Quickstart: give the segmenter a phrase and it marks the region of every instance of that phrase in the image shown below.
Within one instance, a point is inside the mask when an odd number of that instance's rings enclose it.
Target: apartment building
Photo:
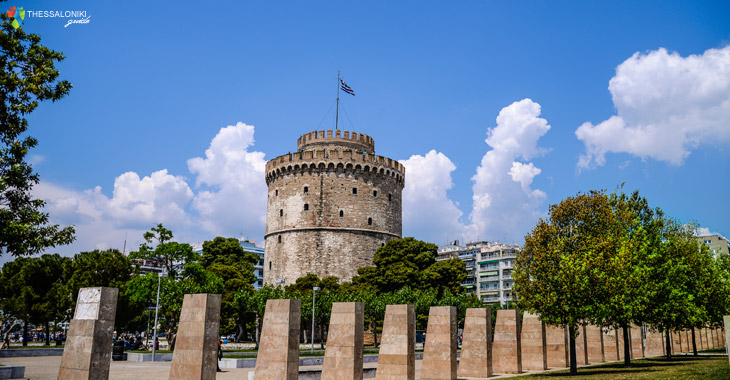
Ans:
[[[468,243],[464,246],[460,245],[457,240],[438,248],[437,261],[459,258],[465,262],[467,271],[467,277],[462,283],[469,294],[474,294],[487,304],[499,303],[503,305],[513,300],[513,285],[512,274],[513,264],[520,249],[518,244],[507,244],[496,242],[481,241]]]

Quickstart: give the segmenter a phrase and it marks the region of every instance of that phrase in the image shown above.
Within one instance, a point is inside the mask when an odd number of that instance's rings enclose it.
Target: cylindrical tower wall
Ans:
[[[400,238],[402,233],[402,191],[404,183],[404,167],[396,161],[379,156],[358,154],[347,149],[334,151],[308,151],[277,157],[267,163],[267,179],[268,191],[266,243],[264,270],[264,284],[275,284],[283,279],[287,285],[310,272],[321,277],[336,276],[348,282],[360,267],[371,265],[375,250],[391,239]]]

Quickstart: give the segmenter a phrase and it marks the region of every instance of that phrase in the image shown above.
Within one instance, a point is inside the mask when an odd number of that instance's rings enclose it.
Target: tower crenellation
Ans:
[[[362,133],[336,130],[308,132],[297,139],[298,152],[278,156],[266,163],[266,180],[268,188],[264,282],[271,285],[283,281],[288,284],[309,273],[314,273],[321,277],[336,276],[345,281],[350,280],[360,267],[371,265],[375,250],[389,240],[402,237],[402,193],[405,177],[405,168],[397,161],[374,153],[374,139]]]

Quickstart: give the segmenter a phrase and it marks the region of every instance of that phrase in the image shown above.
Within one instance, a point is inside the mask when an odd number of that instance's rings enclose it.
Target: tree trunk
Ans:
[[[624,365],[626,366],[630,366],[631,364],[631,351],[628,324],[623,324],[622,327],[623,332],[624,348]]]
[[[575,326],[571,325],[569,327],[569,335],[570,357],[570,375],[577,375],[577,362],[576,351],[575,330]]]
[[[696,356],[698,355],[696,344],[695,335],[695,330],[693,326],[692,329],[692,339],[693,355]]]
[[[255,346],[256,350],[258,350],[260,341],[261,327],[260,319],[258,316],[256,319],[256,325],[255,342]]]
[[[667,360],[671,360],[671,353],[672,355],[671,348],[671,334],[669,329],[667,329],[665,330],[666,340],[666,352]]]
[[[45,344],[48,346],[50,346],[50,335],[49,322],[46,322],[45,325],[45,331],[46,335],[45,340]]]
[[[29,345],[28,344],[28,325],[27,321],[24,321],[23,330],[23,341],[22,345],[25,346]]]
[[[235,342],[238,343],[240,342],[242,336],[246,336],[245,335],[244,333],[246,332],[245,328],[245,324],[244,324],[238,323],[240,324],[237,324],[239,331],[240,332],[236,335]]]

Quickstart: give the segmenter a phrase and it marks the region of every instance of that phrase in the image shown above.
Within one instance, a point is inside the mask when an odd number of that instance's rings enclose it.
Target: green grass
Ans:
[[[622,363],[613,363],[585,368],[578,368],[578,376],[570,376],[567,371],[557,371],[521,377],[519,379],[559,380],[563,379],[618,380],[624,379],[659,380],[675,379],[680,380],[711,380],[730,379],[730,367],[727,356],[697,356],[674,356],[671,361],[661,358],[652,358],[632,361],[632,367],[624,367]]]

